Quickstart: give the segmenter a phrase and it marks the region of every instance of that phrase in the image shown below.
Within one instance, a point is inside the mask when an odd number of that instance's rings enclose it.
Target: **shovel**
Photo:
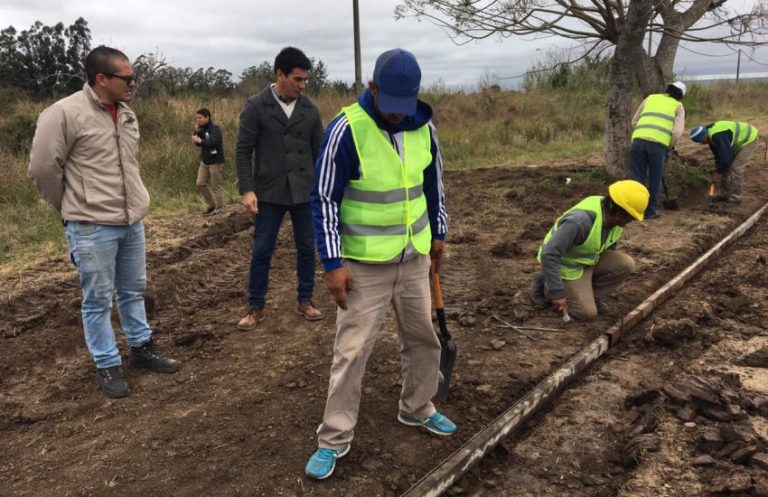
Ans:
[[[662,200],[662,206],[667,210],[678,210],[679,208],[678,201],[678,197],[670,198],[668,191],[666,180],[664,175],[662,175],[662,184],[665,196],[665,199]]]
[[[433,260],[431,273],[433,286],[432,290],[438,324],[440,333],[438,337],[441,347],[440,368],[441,380],[438,386],[437,399],[442,402],[446,402],[451,378],[456,356],[456,346],[451,335],[447,329],[444,307],[438,272],[437,273]]]

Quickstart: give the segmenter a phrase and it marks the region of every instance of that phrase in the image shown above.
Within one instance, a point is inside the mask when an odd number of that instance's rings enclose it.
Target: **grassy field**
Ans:
[[[588,88],[533,88],[525,92],[503,91],[489,87],[473,93],[452,93],[434,86],[421,94],[433,107],[447,169],[463,169],[504,164],[510,165],[560,163],[580,164],[589,159],[600,161],[603,149],[605,87],[595,85]],[[238,119],[245,97],[208,100],[198,97],[172,100],[139,100],[132,105],[138,116],[142,138],[140,157],[143,178],[152,196],[151,215],[157,217],[202,210],[203,204],[195,186],[199,150],[191,144],[195,110],[204,106],[210,108],[224,133],[227,166],[225,170],[226,198],[233,203],[237,198],[233,158]],[[29,256],[59,253],[65,244],[59,215],[42,202],[26,174],[29,147],[37,115],[49,102],[31,102],[5,96],[0,91],[0,102],[6,111],[0,116],[0,159],[6,168],[6,174],[0,176],[0,265]],[[689,127],[714,120],[727,119],[750,120],[767,118],[768,83],[741,84],[721,83],[703,87],[692,85],[684,101]],[[315,98],[325,123],[353,99],[348,94]]]

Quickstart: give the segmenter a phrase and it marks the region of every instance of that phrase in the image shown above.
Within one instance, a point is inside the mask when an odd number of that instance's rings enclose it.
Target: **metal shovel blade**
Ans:
[[[438,337],[441,346],[440,367],[440,382],[438,386],[437,399],[442,402],[446,402],[447,400],[451,377],[454,367],[457,351],[455,343],[446,326],[445,315],[444,309],[441,308],[436,311],[440,333]]]
[[[456,346],[450,333],[447,328],[443,301],[438,274],[435,270],[434,261],[431,272],[432,278],[432,293],[434,301],[439,330],[438,338],[440,343],[441,348],[440,367],[440,379],[436,398],[442,402],[446,402],[457,352]]]
[[[662,201],[662,205],[664,209],[669,210],[678,210],[679,208],[678,201],[677,197],[670,198],[668,191],[666,180],[664,176],[662,176],[662,183],[665,197]]]

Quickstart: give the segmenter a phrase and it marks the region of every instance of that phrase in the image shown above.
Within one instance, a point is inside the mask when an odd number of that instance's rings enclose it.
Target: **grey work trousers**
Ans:
[[[731,166],[726,172],[722,174],[720,184],[716,184],[717,197],[733,202],[741,202],[743,177],[747,165],[751,159],[757,147],[759,139],[755,139],[753,142],[741,148],[736,154]]]
[[[388,264],[366,264],[345,260],[345,265],[353,280],[353,288],[348,294],[348,310],[337,310],[337,327],[327,401],[323,421],[317,429],[319,447],[337,450],[352,441],[358,416],[363,374],[388,308],[392,304],[396,313],[400,343],[401,368],[403,380],[399,404],[399,412],[408,417],[422,419],[434,414],[435,408],[431,400],[437,392],[441,348],[432,325],[429,277],[430,260],[426,254],[402,263]]]
[[[601,255],[596,265],[584,268],[581,278],[574,280],[563,280],[566,296],[566,303],[568,312],[573,319],[586,320],[594,319],[597,315],[596,300],[601,300],[608,296],[616,287],[634,271],[635,263],[631,257],[615,250],[606,250]]]

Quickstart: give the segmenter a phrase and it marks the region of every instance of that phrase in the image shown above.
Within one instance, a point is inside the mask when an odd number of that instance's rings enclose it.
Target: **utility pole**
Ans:
[[[740,83],[739,82],[740,76],[740,67],[741,51],[741,46],[739,45],[737,58],[736,79],[736,84]],[[738,42],[740,42],[740,39],[743,32],[743,28],[744,24],[742,19],[742,22],[740,22],[739,31]]]
[[[353,0],[353,5],[354,47],[355,78],[354,89],[356,95],[360,95],[363,89],[361,73],[361,61],[360,38],[359,11],[358,0]]]

